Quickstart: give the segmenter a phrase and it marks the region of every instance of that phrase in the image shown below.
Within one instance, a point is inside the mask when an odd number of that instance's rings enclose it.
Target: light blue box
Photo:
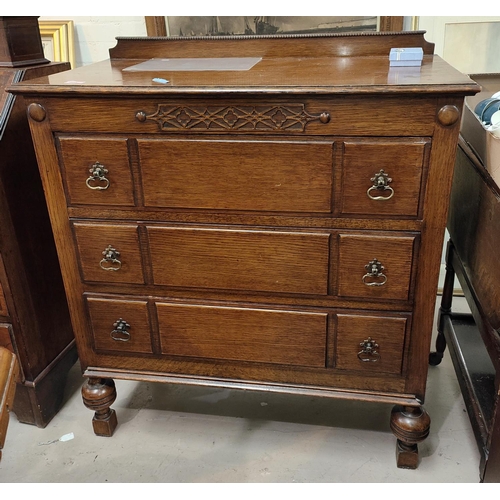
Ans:
[[[420,47],[412,47],[408,48],[391,48],[389,56],[390,66],[421,66],[423,57],[423,49]]]

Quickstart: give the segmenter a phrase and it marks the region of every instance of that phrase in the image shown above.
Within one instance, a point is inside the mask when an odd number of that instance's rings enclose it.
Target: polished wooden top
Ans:
[[[377,36],[370,35],[317,37],[227,37],[182,39],[154,38],[118,39],[118,45],[110,50],[111,59],[58,74],[30,81],[10,88],[12,92],[33,93],[124,94],[149,94],[266,93],[295,94],[300,93],[329,94],[398,93],[442,93],[475,94],[481,87],[432,53],[432,48],[420,35],[400,36],[393,34]],[[163,70],[130,72],[125,69],[150,59],[207,58],[246,57],[262,58],[251,69],[238,71],[181,71]],[[400,46],[422,46],[425,54],[421,67],[389,67],[390,46]],[[168,80],[168,83],[156,83],[153,79]]]

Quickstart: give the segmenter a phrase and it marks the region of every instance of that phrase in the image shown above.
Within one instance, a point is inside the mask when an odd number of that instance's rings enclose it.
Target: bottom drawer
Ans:
[[[86,295],[94,348],[98,352],[141,354],[151,354],[156,358],[190,364],[216,361],[239,362],[280,366],[335,372],[356,372],[360,378],[370,374],[401,375],[404,371],[405,354],[411,315],[407,313],[379,313],[375,312],[322,309],[312,310],[283,310],[268,306],[253,307],[160,301],[149,298],[118,299]]]

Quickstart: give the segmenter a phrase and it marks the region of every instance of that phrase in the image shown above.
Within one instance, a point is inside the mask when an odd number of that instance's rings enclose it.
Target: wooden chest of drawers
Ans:
[[[398,466],[417,467],[417,443],[428,435],[430,420],[423,407],[430,340],[445,221],[463,97],[479,90],[475,83],[432,55],[433,48],[419,33],[291,37],[240,37],[201,39],[119,39],[109,61],[11,88],[25,97],[56,240],[82,366],[88,379],[82,390],[85,405],[94,410],[94,429],[97,435],[111,435],[116,425],[114,378],[190,383],[386,402],[395,405],[390,425],[398,440]],[[390,47],[422,46],[426,54],[421,68],[389,68]],[[146,60],[161,65],[173,60],[195,70],[200,57],[209,71],[132,71],[127,69]],[[258,58],[249,70],[221,71],[236,57],[239,63]],[[153,77],[169,81],[155,84]]]

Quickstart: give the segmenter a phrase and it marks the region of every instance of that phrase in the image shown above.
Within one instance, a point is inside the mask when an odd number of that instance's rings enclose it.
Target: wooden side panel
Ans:
[[[148,231],[153,273],[154,284],[178,287],[193,287],[197,288],[279,292],[326,295],[328,291],[329,234],[316,233],[283,232],[275,231],[259,231],[155,227],[149,226]]]
[[[59,138],[61,162],[68,204],[98,205],[135,206],[132,175],[129,163],[127,140],[123,138],[95,138]],[[89,186],[86,181],[92,176],[91,172],[97,161],[106,171],[105,176],[106,180],[89,180]],[[99,187],[105,189],[92,189]]]
[[[360,370],[371,373],[375,372],[397,374],[401,374],[404,355],[404,349],[407,324],[407,318],[400,318],[364,315],[338,314],[337,321],[336,361],[335,365],[337,369]],[[374,344],[378,344],[374,347],[375,354],[363,353],[366,348],[364,344],[370,338]]]
[[[429,160],[429,169],[426,188],[423,215],[425,222],[419,244],[419,264],[415,277],[414,311],[412,325],[412,330],[417,335],[411,335],[407,371],[413,375],[407,378],[406,389],[409,393],[415,394],[420,400],[424,401],[425,390],[429,360],[429,351],[434,319],[434,312],[436,304],[436,297],[448,207],[449,193],[450,193],[460,125],[460,119],[450,125],[444,125],[436,120],[433,142]],[[437,112],[454,106],[461,111],[463,103],[463,98],[457,97],[443,97],[437,102]]]
[[[331,212],[332,184],[332,142],[255,141],[219,140],[138,140],[145,203],[145,207],[159,207],[288,212]]]
[[[249,309],[233,307],[220,307],[158,303],[157,308],[162,353],[168,355],[282,364],[300,366],[325,367],[327,317],[327,313],[316,313]]]

